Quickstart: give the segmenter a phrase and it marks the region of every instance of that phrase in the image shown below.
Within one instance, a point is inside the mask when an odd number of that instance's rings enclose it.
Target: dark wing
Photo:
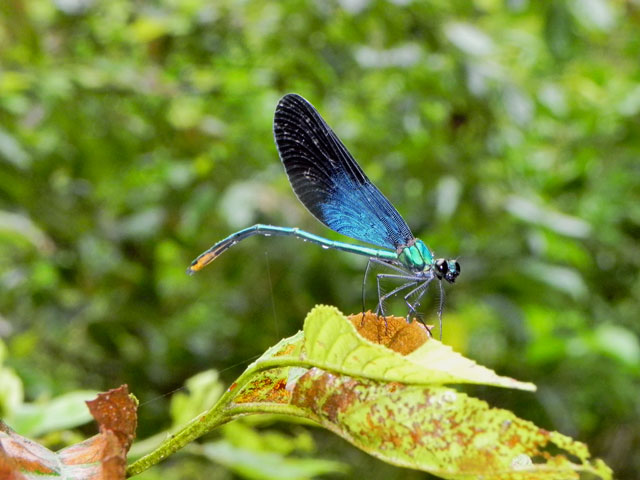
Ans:
[[[311,104],[299,95],[289,93],[281,99],[275,111],[274,124],[274,135],[279,154],[293,189],[301,202],[320,221],[333,230],[349,237],[380,246],[394,249],[406,245],[414,238],[407,224],[392,205],[367,177],[343,144]]]

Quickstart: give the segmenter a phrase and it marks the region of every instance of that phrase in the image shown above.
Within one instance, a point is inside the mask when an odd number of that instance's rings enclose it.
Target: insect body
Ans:
[[[340,140],[311,104],[299,95],[287,94],[278,102],[274,119],[274,135],[279,155],[294,191],[301,202],[318,220],[336,232],[376,246],[376,248],[330,240],[296,228],[258,224],[241,230],[218,242],[194,260],[188,270],[190,274],[197,272],[239,241],[254,235],[273,235],[292,236],[330,248],[369,257],[365,278],[372,262],[391,268],[395,273],[377,274],[378,297],[377,312],[384,315],[383,304],[386,299],[401,292],[409,309],[407,318],[416,313],[420,300],[433,280],[438,278],[442,294],[442,279],[453,284],[461,271],[457,260],[436,259],[424,242],[414,237],[405,221],[381,192],[368,178]],[[386,293],[382,293],[380,282],[384,278],[401,280],[405,283]],[[443,298],[441,294],[439,316],[441,321]]]

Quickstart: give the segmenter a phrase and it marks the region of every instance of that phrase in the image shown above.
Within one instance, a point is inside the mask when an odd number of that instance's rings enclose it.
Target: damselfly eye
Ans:
[[[436,269],[439,274],[444,275],[446,274],[448,270],[448,266],[446,260],[442,259],[438,259],[436,262]]]
[[[460,264],[456,261],[455,263],[455,267],[458,274],[460,274],[461,270]]]

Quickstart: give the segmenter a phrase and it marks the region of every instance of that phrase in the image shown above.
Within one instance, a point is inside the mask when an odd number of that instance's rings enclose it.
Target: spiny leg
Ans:
[[[443,283],[444,282],[440,281],[440,299],[438,313],[439,322],[440,336],[440,342],[442,339],[442,334],[443,336],[442,327],[442,316],[444,305],[445,294],[444,290]]]
[[[361,327],[364,323],[365,315],[365,296],[366,282],[370,267],[371,264],[374,259],[369,257],[368,262],[365,271],[362,286],[362,314]]]
[[[431,330],[422,317],[418,312],[417,317],[418,319],[423,325],[427,331],[430,337],[431,337]],[[420,294],[417,299],[418,305],[423,295],[427,292],[428,288],[425,288]]]
[[[429,286],[431,282],[431,280],[425,282],[425,287],[423,291],[419,294],[414,303],[414,309],[420,305],[421,298],[422,298],[427,291]]]
[[[387,267],[406,275],[406,271],[401,268],[394,265],[386,261],[373,257],[369,257],[364,276],[362,286],[362,319],[361,326],[364,322],[364,314],[366,306],[365,297],[366,299],[366,282],[369,272],[371,268],[371,264],[373,263]],[[377,284],[378,296],[380,299],[380,288],[379,279],[377,279]],[[378,314],[378,308],[375,313]]]
[[[407,323],[409,323],[409,318],[412,313],[417,315],[416,307],[419,306],[419,300],[424,294],[431,280],[427,280],[422,283],[408,293],[403,297],[406,304],[409,310],[407,314]],[[409,302],[409,297],[410,297],[420,291],[419,295],[414,303]]]
[[[407,275],[383,274],[376,275],[377,280],[378,304],[376,310],[376,315],[380,316],[380,312],[382,312],[382,316],[386,317],[383,306],[383,302],[390,297],[416,283],[413,282],[417,279],[413,276]],[[404,284],[383,295],[380,284],[380,280],[385,278],[398,279],[409,280],[409,282]]]
[[[413,280],[409,282],[401,285],[386,294],[379,296],[379,300],[376,309],[376,315],[380,318],[380,311],[382,311],[382,316],[384,320],[386,329],[388,325],[383,305],[387,299],[405,289],[415,285],[416,284]]]
[[[419,307],[421,299],[425,294],[427,291],[432,279],[428,279],[430,280],[424,282],[423,284],[424,288],[422,290],[418,295],[414,303],[413,304],[413,309],[418,320],[430,331],[419,312],[417,312],[417,308]],[[409,315],[408,313],[407,318]]]
[[[383,311],[383,316],[384,314],[382,304],[389,298],[401,291],[407,288],[416,284],[414,281],[409,281],[411,282],[406,283],[383,295],[379,295],[379,300],[376,312]],[[412,280],[410,277],[408,280]]]

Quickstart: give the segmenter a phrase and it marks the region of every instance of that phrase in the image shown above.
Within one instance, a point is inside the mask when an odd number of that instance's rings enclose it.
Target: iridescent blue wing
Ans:
[[[407,224],[387,199],[370,181],[339,139],[311,104],[299,95],[289,94],[281,99],[276,109],[274,121],[274,135],[279,154],[293,189],[299,199],[318,220],[338,233],[379,246],[393,249],[406,245],[414,238]]]

